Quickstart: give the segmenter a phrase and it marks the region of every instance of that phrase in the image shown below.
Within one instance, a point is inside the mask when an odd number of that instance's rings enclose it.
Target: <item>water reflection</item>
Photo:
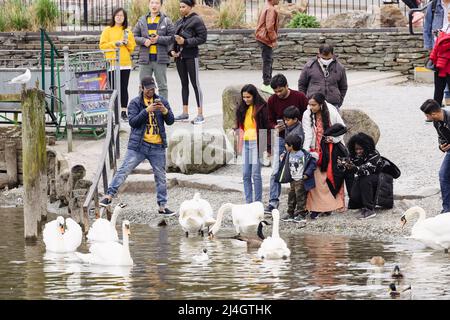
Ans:
[[[80,263],[73,254],[46,253],[42,238],[33,246],[26,246],[23,240],[22,213],[19,209],[0,209],[0,218],[9,223],[0,225],[0,272],[2,280],[0,284],[0,298],[41,299],[272,299],[389,299],[388,286],[393,280],[391,274],[395,265],[399,265],[405,278],[395,282],[399,289],[412,285],[410,296],[402,294],[401,299],[450,299],[450,267],[447,254],[425,250],[422,245],[406,239],[393,243],[371,241],[340,236],[301,234],[281,234],[293,253],[288,260],[260,260],[256,254],[258,249],[247,249],[246,244],[226,237],[234,234],[234,230],[225,230],[223,238],[210,239],[198,237],[186,238],[177,226],[154,228],[144,225],[134,225],[130,245],[130,250],[135,263],[133,267],[98,266]],[[203,248],[207,248],[210,259],[207,263],[194,263],[192,257],[201,253]],[[387,261],[382,267],[369,264],[371,257],[380,255]],[[79,250],[85,252],[89,249],[84,241]]]

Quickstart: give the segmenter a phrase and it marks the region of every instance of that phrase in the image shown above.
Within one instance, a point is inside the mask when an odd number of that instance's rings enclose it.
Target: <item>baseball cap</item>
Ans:
[[[156,86],[153,77],[149,76],[144,76],[146,77],[142,78],[141,83],[142,87],[147,89],[156,88]]]

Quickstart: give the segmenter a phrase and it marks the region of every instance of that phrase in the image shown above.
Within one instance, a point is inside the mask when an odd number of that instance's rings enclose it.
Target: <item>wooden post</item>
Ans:
[[[42,216],[46,216],[46,210],[43,211],[43,203],[46,203],[47,193],[44,189],[47,187],[46,172],[46,161],[47,157],[46,150],[45,125],[45,97],[43,92],[36,89],[27,89],[22,92],[22,137],[23,159],[22,164],[23,168],[24,200],[24,233],[25,239],[33,241],[37,240],[38,230],[38,225]]]
[[[56,152],[50,150],[48,151],[47,152],[47,177],[48,181],[47,182],[48,194],[50,203],[53,203],[57,201],[56,180]]]
[[[6,169],[8,177],[8,185],[9,189],[17,187],[18,183],[18,175],[17,154],[16,145],[15,141],[6,141],[5,144],[5,155]]]

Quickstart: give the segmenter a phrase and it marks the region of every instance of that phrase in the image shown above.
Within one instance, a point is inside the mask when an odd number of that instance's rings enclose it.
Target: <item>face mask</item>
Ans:
[[[332,59],[326,60],[322,58],[319,58],[319,60],[323,65],[327,66],[334,60]]]

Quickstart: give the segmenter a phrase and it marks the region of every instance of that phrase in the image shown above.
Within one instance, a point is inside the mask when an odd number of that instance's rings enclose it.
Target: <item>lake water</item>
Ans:
[[[413,290],[404,293],[399,299],[450,299],[450,256],[442,252],[433,252],[423,249],[422,245],[405,239],[398,243],[378,242],[341,236],[315,235],[308,234],[290,235],[281,233],[292,253],[288,260],[272,261],[260,261],[256,256],[256,249],[248,250],[230,239],[185,238],[179,226],[154,228],[146,225],[131,225],[130,251],[135,264],[131,267],[112,267],[85,265],[76,261],[67,255],[48,255],[41,237],[35,245],[26,245],[23,236],[23,214],[21,209],[0,207],[0,299],[391,299],[388,290],[394,265],[399,265],[405,277],[397,286],[401,288],[411,285]],[[192,256],[199,254],[206,247],[211,258],[209,262],[193,263]],[[381,256],[387,261],[383,268],[372,265],[368,262],[372,256]],[[232,230],[220,231],[219,236],[233,235]],[[84,241],[78,251],[87,252],[88,248]]]

